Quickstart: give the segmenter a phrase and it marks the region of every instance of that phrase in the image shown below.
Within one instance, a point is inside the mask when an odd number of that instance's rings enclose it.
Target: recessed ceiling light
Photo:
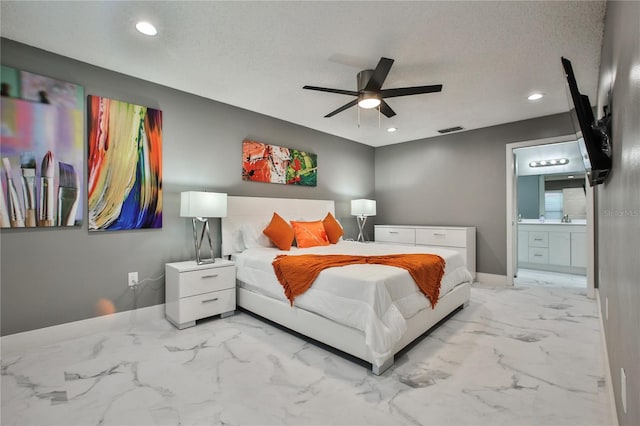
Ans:
[[[532,101],[541,99],[543,96],[543,94],[539,93],[534,93],[528,96],[528,100]]]
[[[136,29],[141,33],[145,35],[152,36],[153,36],[157,35],[157,31],[155,27],[150,23],[145,21],[141,21],[136,24]]]
[[[391,132],[390,133],[398,131],[397,130],[397,128],[395,127],[389,127],[387,130],[387,132]]]

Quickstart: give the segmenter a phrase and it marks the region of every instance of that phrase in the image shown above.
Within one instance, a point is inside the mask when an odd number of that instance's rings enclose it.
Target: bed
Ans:
[[[384,265],[353,265],[323,270],[310,288],[291,305],[273,271],[272,262],[277,255],[330,254],[380,255],[406,253],[425,253],[420,247],[347,241],[342,240],[328,246],[300,249],[293,246],[290,251],[283,251],[271,246],[262,232],[275,211],[286,220],[309,221],[322,220],[328,212],[335,214],[334,202],[330,200],[311,200],[229,196],[227,217],[222,219],[222,255],[231,257],[237,268],[237,303],[239,307],[371,364],[373,374],[380,375],[392,365],[396,354],[447,316],[468,303],[472,278],[458,253],[444,249],[429,251],[444,258],[446,266],[438,301],[434,309],[406,270]]]

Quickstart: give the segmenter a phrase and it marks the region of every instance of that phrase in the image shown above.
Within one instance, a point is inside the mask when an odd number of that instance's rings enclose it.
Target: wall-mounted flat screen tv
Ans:
[[[588,179],[591,186],[603,183],[606,179],[611,169],[610,126],[610,114],[607,113],[603,119],[597,122],[594,117],[588,96],[581,94],[578,89],[571,63],[568,59],[561,57],[562,62],[566,76],[570,94],[574,108],[570,113],[573,121]]]

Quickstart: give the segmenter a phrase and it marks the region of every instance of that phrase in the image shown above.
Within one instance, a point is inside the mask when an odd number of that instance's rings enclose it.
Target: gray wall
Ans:
[[[605,317],[604,304],[608,298],[609,318],[604,320],[604,327],[619,421],[620,425],[640,425],[640,265],[638,254],[640,250],[640,30],[640,2],[628,2],[608,1],[607,6],[605,28],[601,63],[598,106],[599,110],[611,100],[613,116],[613,169],[607,182],[598,188],[597,214],[598,226],[599,287],[602,312]],[[621,403],[621,368],[626,369],[628,412],[624,414]],[[612,96],[607,95],[612,87]]]
[[[523,219],[538,219],[540,215],[540,180],[538,175],[534,175],[530,176],[518,176],[517,181],[517,204],[518,212]]]
[[[378,148],[375,152],[375,182],[377,206],[376,224],[476,226],[477,246],[477,272],[506,275],[506,144],[520,141],[533,140],[573,134],[573,129],[568,113],[550,116],[446,135]]]
[[[289,123],[96,67],[11,41],[1,39],[2,64],[83,85],[87,94],[99,95],[153,107],[163,111],[163,174],[164,208],[162,229],[89,233],[86,222],[78,229],[1,230],[1,331],[3,335],[94,317],[96,302],[102,298],[113,301],[118,311],[164,303],[164,263],[193,258],[193,243],[189,221],[178,218],[179,192],[183,190],[209,190],[225,192],[233,195],[328,199],[336,200],[337,216],[345,226],[348,236],[355,237],[357,228],[354,218],[349,215],[349,199],[374,197],[373,174],[374,148]],[[307,150],[318,155],[318,187],[298,187],[241,181],[241,142],[246,138]],[[145,283],[137,295],[126,286],[128,271],[138,271],[140,279],[162,277]],[[219,220],[213,225],[215,243],[219,248]],[[86,210],[86,193],[82,203]]]

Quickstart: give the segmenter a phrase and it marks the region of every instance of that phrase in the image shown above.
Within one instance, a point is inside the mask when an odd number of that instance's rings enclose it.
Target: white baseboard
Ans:
[[[601,336],[603,344],[602,349],[604,354],[605,374],[605,379],[608,386],[609,402],[611,409],[611,426],[619,426],[613,385],[606,341],[606,336],[604,330],[604,319],[602,315],[602,308],[599,290],[596,287],[595,292],[597,303],[598,316],[600,320],[600,326]]]
[[[153,306],[116,313],[58,325],[9,335],[1,336],[0,343],[2,356],[24,352],[34,348],[45,346],[64,340],[80,337],[99,332],[123,329],[144,322],[164,318],[165,308],[164,303]]]
[[[506,287],[507,285],[507,279],[506,275],[501,275],[486,273],[476,272],[477,279],[476,277],[476,282],[483,285],[495,286],[499,286]]]

